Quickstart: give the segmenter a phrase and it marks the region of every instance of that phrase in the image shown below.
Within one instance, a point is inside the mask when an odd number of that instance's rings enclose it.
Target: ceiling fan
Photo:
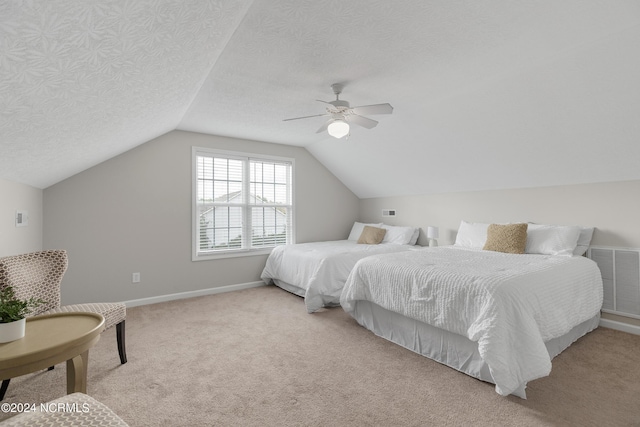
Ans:
[[[369,129],[374,127],[379,123],[376,121],[363,116],[365,115],[386,114],[391,114],[394,108],[388,103],[379,104],[355,107],[350,107],[349,102],[338,99],[344,86],[337,83],[331,85],[336,98],[334,101],[328,101],[316,100],[331,105],[326,108],[326,113],[308,116],[286,119],[282,121],[287,121],[326,116],[330,117],[327,121],[316,133],[320,133],[326,131],[332,136],[336,138],[341,138],[349,135],[351,123]]]

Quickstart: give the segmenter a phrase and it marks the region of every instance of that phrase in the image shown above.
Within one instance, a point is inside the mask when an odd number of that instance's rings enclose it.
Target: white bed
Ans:
[[[274,248],[267,260],[261,279],[268,284],[272,284],[304,298],[306,308],[309,313],[315,312],[321,308],[339,305],[340,296],[345,282],[355,263],[359,260],[372,255],[387,253],[395,253],[416,250],[415,244],[420,229],[412,227],[389,226],[382,224],[365,224],[356,222],[347,240],[319,242],[285,245]],[[366,225],[374,227],[384,227],[387,231],[384,240],[379,244],[358,244],[358,239]]]
[[[459,245],[436,248],[426,248],[399,256],[395,254],[370,257],[356,263],[344,287],[341,299],[342,307],[363,326],[382,337],[479,379],[495,384],[498,394],[526,397],[525,389],[527,382],[548,375],[551,369],[551,359],[580,337],[597,327],[602,303],[602,278],[596,263],[582,256],[532,253],[514,254],[489,251],[462,245],[464,238]],[[532,231],[531,245],[540,243]],[[568,248],[575,249],[577,245],[574,239]],[[549,253],[547,240],[541,247]]]

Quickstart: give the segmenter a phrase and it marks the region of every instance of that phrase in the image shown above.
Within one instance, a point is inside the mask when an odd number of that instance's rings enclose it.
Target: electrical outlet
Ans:
[[[139,272],[137,272],[132,274],[132,283],[139,283],[141,281],[141,277]]]

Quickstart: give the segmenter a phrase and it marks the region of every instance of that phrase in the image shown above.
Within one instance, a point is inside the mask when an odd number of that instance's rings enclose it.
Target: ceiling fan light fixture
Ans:
[[[334,137],[339,139],[349,134],[350,127],[348,123],[341,119],[337,119],[328,124],[327,130],[330,136]]]

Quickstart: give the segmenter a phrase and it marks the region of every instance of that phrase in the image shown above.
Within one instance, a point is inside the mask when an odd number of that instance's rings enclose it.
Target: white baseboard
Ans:
[[[601,318],[599,322],[599,326],[622,331],[633,334],[640,335],[640,326],[633,325],[629,324],[608,319]]]
[[[164,295],[145,298],[126,301],[125,302],[126,307],[131,307],[152,304],[174,300],[183,299],[207,295],[229,292],[252,288],[266,285],[263,281],[258,281],[256,282],[252,282],[241,284],[231,285],[213,288]]]

